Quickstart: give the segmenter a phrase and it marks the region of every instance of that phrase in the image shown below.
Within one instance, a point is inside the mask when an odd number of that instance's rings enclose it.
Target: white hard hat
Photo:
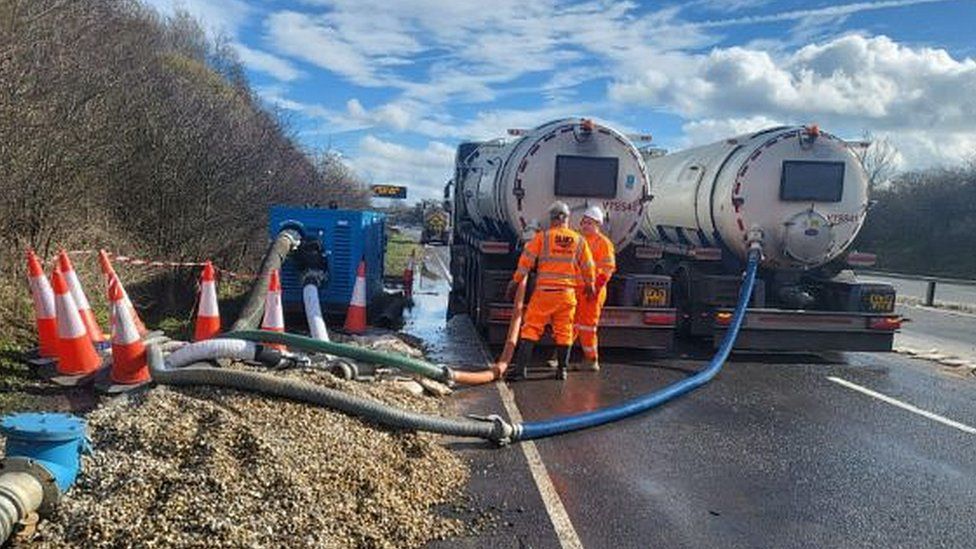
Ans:
[[[598,205],[594,205],[587,208],[583,213],[583,217],[589,218],[596,221],[601,224],[604,222],[605,218],[603,210]]]
[[[549,209],[550,219],[561,215],[567,217],[570,215],[570,209],[568,205],[564,202],[558,200],[553,202]]]

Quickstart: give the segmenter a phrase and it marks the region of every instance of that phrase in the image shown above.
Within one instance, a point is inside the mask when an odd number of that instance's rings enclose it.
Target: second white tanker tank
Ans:
[[[600,205],[607,214],[604,230],[620,250],[638,233],[648,193],[648,183],[643,161],[638,150],[627,137],[613,129],[586,119],[570,118],[550,122],[524,133],[516,140],[461,144],[458,149],[455,179],[456,191],[464,210],[459,217],[473,225],[473,236],[483,239],[511,241],[527,238],[532,230],[548,223],[548,207],[557,199],[570,204],[574,227],[588,205]],[[459,224],[458,230],[467,230]]]
[[[814,127],[777,127],[662,156],[648,155],[645,159],[655,197],[645,208],[642,230],[648,239],[681,246],[724,248],[743,259],[747,252],[746,236],[750,229],[760,228],[764,236],[764,267],[778,269],[808,269],[823,265],[839,255],[850,245],[863,223],[868,206],[866,175],[847,143]]]

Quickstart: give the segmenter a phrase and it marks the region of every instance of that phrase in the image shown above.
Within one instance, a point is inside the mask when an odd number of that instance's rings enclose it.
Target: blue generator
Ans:
[[[289,207],[279,206],[270,208],[269,221],[269,235],[273,240],[284,227],[299,230],[303,239],[317,239],[321,241],[328,268],[328,278],[318,288],[324,316],[344,314],[350,302],[360,259],[364,260],[366,265],[366,290],[367,306],[371,305],[377,296],[383,292],[385,241],[385,215],[377,212],[303,207]],[[303,309],[301,280],[295,260],[289,256],[281,267],[282,301],[285,311],[299,311]]]

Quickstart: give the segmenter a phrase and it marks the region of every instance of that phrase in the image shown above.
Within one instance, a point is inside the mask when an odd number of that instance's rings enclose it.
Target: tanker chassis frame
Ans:
[[[450,268],[453,278],[448,307],[448,318],[457,314],[468,314],[478,331],[493,345],[504,343],[513,311],[513,304],[505,299],[506,288],[514,273],[521,250],[504,241],[480,240],[462,230],[455,230],[451,251]],[[603,310],[599,327],[600,348],[627,348],[668,352],[673,348],[676,319],[676,310],[670,307],[670,278],[661,276],[633,275],[623,268],[611,279],[607,303]],[[627,298],[632,302],[641,299],[645,291],[664,306],[621,305]],[[527,296],[531,295],[534,277],[530,276]],[[548,329],[543,341],[552,341]]]
[[[895,313],[895,290],[888,284],[858,282],[849,268],[856,265],[852,256],[872,255],[852,253],[847,261],[839,259],[823,268],[806,273],[786,273],[763,270],[757,278],[754,293],[734,348],[739,351],[770,352],[816,352],[820,351],[885,352],[892,350],[894,336],[904,319]],[[723,251],[718,249],[682,249],[678,246],[650,246],[662,255],[652,272],[672,276],[672,301],[678,312],[678,335],[696,338],[711,338],[714,347],[719,345],[730,323],[741,277],[727,274],[729,266],[722,266]],[[781,297],[783,287],[794,287],[815,296],[807,307],[785,306]]]

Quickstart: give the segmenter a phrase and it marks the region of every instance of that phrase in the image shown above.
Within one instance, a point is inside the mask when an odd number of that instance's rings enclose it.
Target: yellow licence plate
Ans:
[[[645,287],[643,290],[642,306],[660,306],[662,307],[667,305],[667,291],[661,288],[649,287]]]
[[[894,294],[876,294],[872,293],[864,297],[869,311],[874,312],[893,312],[895,305],[895,298]]]

